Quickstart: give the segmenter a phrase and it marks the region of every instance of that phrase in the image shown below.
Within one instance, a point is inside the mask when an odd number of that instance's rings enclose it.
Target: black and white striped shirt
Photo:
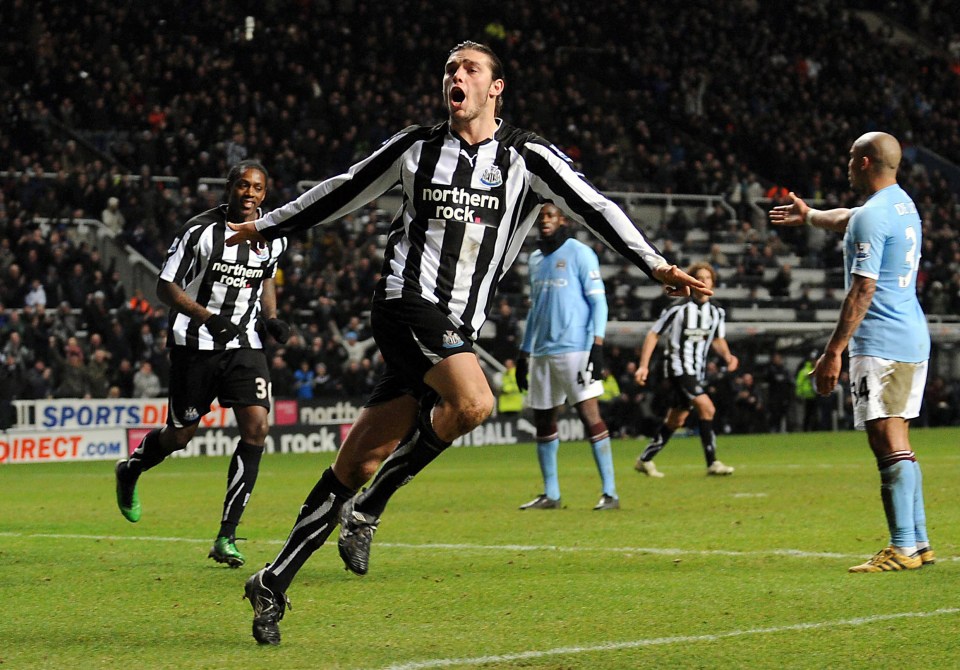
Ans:
[[[692,299],[687,299],[665,309],[651,328],[652,332],[665,336],[666,341],[664,366],[665,376],[672,377],[691,375],[702,382],[707,358],[712,343],[715,338],[725,339],[725,310],[708,301],[699,304]]]
[[[295,200],[257,220],[257,227],[267,240],[337,220],[400,184],[404,201],[390,228],[380,282],[373,299],[387,300],[416,295],[439,306],[460,329],[463,335],[472,339],[486,320],[498,283],[515,260],[525,238],[534,223],[543,201],[552,201],[570,217],[589,228],[615,250],[649,274],[667,261],[625,214],[572,168],[567,156],[538,136],[500,121],[494,137],[473,146],[464,141],[445,122],[433,127],[411,126],[385,142],[375,153],[350,168],[346,173],[321,182]]]
[[[168,252],[159,278],[178,285],[194,300],[211,312],[225,316],[241,327],[241,335],[224,346],[214,341],[206,327],[186,314],[172,310],[169,323],[170,335],[169,340],[172,344],[200,350],[217,350],[237,348],[262,349],[263,345],[255,326],[261,308],[260,299],[264,280],[275,277],[279,257],[288,245],[285,238],[274,239],[265,249],[257,250],[246,244],[228,247],[223,242],[235,233],[226,227],[226,205],[221,205],[191,219],[179,230]]]

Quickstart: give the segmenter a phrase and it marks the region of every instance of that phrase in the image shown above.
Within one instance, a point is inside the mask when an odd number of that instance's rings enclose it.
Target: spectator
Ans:
[[[57,385],[53,395],[58,398],[92,398],[92,386],[89,374],[84,364],[83,354],[78,344],[67,345],[65,356],[65,360],[57,372]]]
[[[8,339],[2,350],[2,355],[4,359],[12,359],[17,366],[23,370],[32,365],[34,356],[32,351],[28,347],[23,344],[21,332],[14,330],[9,333]]]
[[[520,331],[519,320],[509,302],[506,298],[500,298],[496,312],[492,314],[490,320],[495,326],[495,334],[489,346],[489,353],[498,360],[504,361],[514,356],[519,347],[520,339]]]
[[[296,398],[303,400],[309,400],[314,398],[314,390],[315,374],[310,365],[310,361],[305,358],[300,363],[300,367],[294,372],[294,376],[296,392]]]
[[[101,219],[106,226],[116,234],[122,233],[125,228],[126,224],[125,218],[120,209],[120,200],[115,196],[110,196],[107,201],[107,207],[101,212]]]
[[[349,329],[338,341],[343,350],[346,354],[346,361],[347,365],[360,363],[370,349],[377,345],[373,337],[364,340],[360,340],[357,332]]]
[[[53,382],[52,369],[42,360],[38,358],[30,369],[28,369],[25,375],[24,397],[30,399],[45,399],[53,397]]]
[[[129,398],[134,396],[134,379],[136,372],[130,358],[121,358],[115,369],[110,376],[110,386],[117,388],[121,397]]]
[[[16,422],[16,414],[12,401],[24,395],[25,383],[25,372],[22,366],[18,364],[13,356],[5,356],[0,367],[0,430],[6,430]]]
[[[524,394],[517,383],[517,373],[515,360],[508,357],[504,362],[505,370],[497,373],[495,385],[498,389],[497,407],[499,415],[516,415],[522,411]]]
[[[733,405],[733,415],[731,423],[733,432],[738,433],[757,433],[766,431],[765,409],[755,386],[755,380],[752,373],[746,372],[735,378],[733,385],[734,398]]]
[[[791,288],[793,281],[792,268],[789,263],[784,263],[779,269],[776,274],[766,285],[769,293],[772,298],[789,298]]]
[[[317,362],[314,368],[314,397],[319,398],[324,398],[332,396],[337,393],[336,382],[328,370],[326,364],[322,362]]]
[[[86,271],[82,263],[77,262],[72,265],[69,277],[66,280],[66,285],[64,290],[66,299],[72,308],[81,309],[87,305],[90,297],[90,289]]]
[[[715,243],[710,246],[710,252],[707,261],[716,268],[723,268],[730,267],[730,260],[726,253],[722,251],[722,248],[719,244]]]
[[[47,297],[45,288],[40,278],[31,279],[30,288],[24,296],[24,305],[32,307],[45,307],[47,303]]]
[[[284,357],[282,352],[278,351],[272,359],[270,372],[271,376],[271,381],[274,397],[279,398],[295,398],[297,393],[296,382],[293,372],[288,365]]]
[[[110,379],[112,372],[110,364],[110,355],[108,351],[102,348],[97,348],[93,352],[87,365],[87,372],[90,384],[90,393],[92,398],[105,398],[110,387]]]
[[[152,364],[148,361],[142,361],[139,368],[133,377],[133,398],[156,398],[160,396],[161,392],[161,385],[160,380],[153,370]]]
[[[99,290],[90,294],[83,310],[83,316],[89,332],[104,335],[110,331],[113,318],[106,304],[106,296],[104,292]]]
[[[789,419],[790,408],[793,402],[794,390],[794,383],[792,377],[784,365],[783,356],[779,351],[775,351],[766,369],[765,378],[767,389],[767,400],[766,405],[769,416],[768,422],[771,432],[788,432],[792,429]]]

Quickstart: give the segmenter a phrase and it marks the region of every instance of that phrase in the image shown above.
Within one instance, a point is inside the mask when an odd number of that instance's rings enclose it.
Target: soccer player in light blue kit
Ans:
[[[792,204],[774,208],[770,214],[771,223],[796,226],[804,222],[822,228],[844,233],[844,256],[847,291],[835,329],[814,370],[814,387],[822,396],[832,392],[841,373],[841,356],[849,341],[850,379],[856,428],[865,429],[880,472],[881,496],[891,537],[889,545],[863,564],[851,567],[849,572],[868,573],[916,569],[936,561],[926,531],[921,471],[909,441],[909,421],[919,414],[927,372],[930,344],[927,323],[915,292],[921,245],[921,222],[914,202],[895,180],[902,153],[898,140],[888,133],[872,132],[860,136],[851,147],[847,176],[853,189],[868,198],[861,207],[850,209],[813,210],[791,192]]]
[[[559,441],[557,419],[560,409],[567,400],[575,406],[589,438],[602,482],[602,495],[594,510],[619,509],[619,501],[616,491],[610,438],[608,429],[600,414],[598,399],[602,394],[603,345],[608,309],[597,256],[588,246],[572,238],[564,215],[555,205],[545,204],[540,213],[538,250],[531,254],[529,262],[531,304],[517,365],[517,384],[524,390],[529,387],[528,402],[534,413],[538,457],[545,488],[545,492],[519,509],[557,509],[561,507],[557,460]]]

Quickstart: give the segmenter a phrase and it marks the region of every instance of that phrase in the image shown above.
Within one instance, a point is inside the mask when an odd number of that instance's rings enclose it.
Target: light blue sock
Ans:
[[[542,475],[543,477],[546,496],[552,500],[556,500],[560,499],[560,493],[558,476],[557,455],[560,443],[559,438],[555,438],[546,442],[537,442],[537,448],[538,458]]]
[[[916,489],[916,469],[913,462],[905,460],[895,463],[881,470],[881,496],[890,533],[892,546],[907,547],[916,546],[914,504]]]
[[[914,506],[914,522],[916,541],[929,544],[929,539],[927,534],[925,510],[924,500],[922,486],[922,474],[919,462],[913,462],[915,473]]]
[[[603,492],[606,495],[616,498],[617,496],[616,492],[611,442],[610,438],[608,437],[592,443],[593,454],[601,477]]]

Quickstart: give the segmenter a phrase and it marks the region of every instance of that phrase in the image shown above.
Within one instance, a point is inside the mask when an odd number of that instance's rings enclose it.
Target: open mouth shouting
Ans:
[[[462,105],[462,104],[466,99],[466,93],[461,87],[457,86],[453,86],[450,91],[449,98],[451,102],[458,106]]]

